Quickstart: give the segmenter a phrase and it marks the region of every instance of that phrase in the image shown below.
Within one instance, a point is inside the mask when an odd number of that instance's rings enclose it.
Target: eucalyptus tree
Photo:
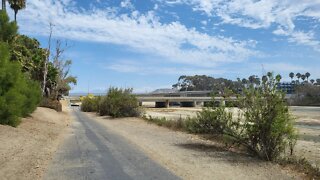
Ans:
[[[11,8],[12,9],[14,10],[14,14],[15,22],[16,22],[18,11],[24,9],[26,6],[26,0],[8,0],[9,3]]]

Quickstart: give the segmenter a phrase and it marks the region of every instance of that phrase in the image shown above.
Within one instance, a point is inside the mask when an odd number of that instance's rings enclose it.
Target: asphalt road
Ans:
[[[134,179],[139,180],[162,179],[166,180],[175,179],[181,179],[176,176],[152,160],[148,157],[134,145],[130,143],[124,138],[114,133],[102,126],[97,122],[91,119],[83,113],[78,110],[78,108],[74,108],[73,114],[76,119],[72,126],[72,132],[59,149],[54,157],[44,178],[45,179],[49,179],[70,180],[74,179],[78,180],[83,179],[93,179],[106,180],[110,179],[119,180]]]

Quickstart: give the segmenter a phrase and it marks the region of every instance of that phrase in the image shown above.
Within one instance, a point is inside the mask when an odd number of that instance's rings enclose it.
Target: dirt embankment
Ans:
[[[29,117],[23,119],[21,124],[16,128],[0,125],[0,179],[41,179],[43,174],[46,169],[48,164],[67,130],[71,120],[65,108],[63,113],[58,113],[54,110],[43,108],[39,108]]]

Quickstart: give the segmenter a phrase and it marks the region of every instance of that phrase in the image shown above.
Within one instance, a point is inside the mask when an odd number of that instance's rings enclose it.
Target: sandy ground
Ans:
[[[284,169],[280,166],[276,164],[272,164],[268,162],[264,162],[248,156],[234,152],[226,151],[217,143],[203,139],[196,135],[173,131],[166,128],[159,127],[153,124],[150,124],[138,118],[111,119],[107,117],[99,117],[92,113],[88,113],[88,115],[107,128],[124,137],[132,143],[137,145],[143,151],[148,154],[151,158],[158,162],[165,167],[184,179],[300,179],[303,177],[288,169]]]
[[[0,143],[1,141],[0,150],[0,179],[41,179],[49,163],[59,144],[63,139],[63,135],[67,130],[71,120],[68,115],[68,113],[64,107],[64,112],[60,113],[50,109],[42,108],[38,108],[30,117],[23,119],[21,124],[16,128],[0,125]]]
[[[298,140],[295,152],[298,156],[306,158],[310,162],[315,166],[320,167],[320,107],[296,107],[292,106],[294,107],[290,107],[291,112],[296,119],[296,125],[299,135],[299,140]],[[180,118],[193,117],[195,116],[197,112],[201,110],[201,108],[170,108],[166,109],[152,108],[146,108],[145,113],[153,117],[166,117],[167,119],[176,120]],[[228,109],[233,112],[237,112],[237,108]]]

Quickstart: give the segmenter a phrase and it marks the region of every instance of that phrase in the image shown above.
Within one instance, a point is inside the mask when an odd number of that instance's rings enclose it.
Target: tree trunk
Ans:
[[[17,17],[18,9],[17,11],[15,8],[14,13],[15,22],[17,22]]]
[[[48,63],[50,58],[51,46],[52,31],[53,27],[51,26],[53,26],[51,22],[50,25],[50,32],[49,36],[48,45],[47,55],[46,59],[44,63],[43,75],[42,90],[43,96],[46,96],[46,85],[48,70]]]
[[[2,0],[2,10],[6,11],[6,0]]]

